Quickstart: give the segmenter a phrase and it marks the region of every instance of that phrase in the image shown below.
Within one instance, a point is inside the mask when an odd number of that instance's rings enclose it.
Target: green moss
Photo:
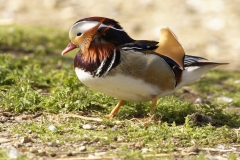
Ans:
[[[61,53],[61,48],[62,46],[67,44],[68,42],[68,38],[67,40],[68,33],[57,29],[53,29],[41,27],[18,26],[17,26],[1,26],[0,31],[0,49],[4,51],[15,51],[19,52],[32,53],[32,52],[38,54],[43,55],[47,53],[51,54],[52,53]]]

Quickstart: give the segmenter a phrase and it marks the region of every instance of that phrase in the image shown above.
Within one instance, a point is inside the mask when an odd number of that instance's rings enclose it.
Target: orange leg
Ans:
[[[156,112],[156,107],[157,101],[157,97],[153,99],[152,100],[152,107],[150,112],[151,114],[155,114]]]
[[[111,113],[105,116],[105,117],[110,119],[113,118],[123,104],[124,102],[124,100],[120,100],[118,103],[111,112]]]

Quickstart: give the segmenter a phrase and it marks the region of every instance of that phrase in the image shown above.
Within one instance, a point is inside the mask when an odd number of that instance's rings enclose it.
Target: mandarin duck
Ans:
[[[189,85],[193,83],[209,70],[217,66],[225,63],[206,62],[206,59],[198,56],[185,55],[184,49],[172,31],[168,28],[164,28],[160,30],[160,38],[159,42],[146,40],[134,40],[126,33],[117,21],[103,17],[88,17],[80,20],[73,24],[69,32],[70,41],[66,48],[62,51],[62,56],[63,55],[76,48],[80,49],[77,53],[74,60],[74,64],[76,75],[82,83],[92,89],[113,97],[119,99],[119,102],[107,117],[108,118],[113,118],[125,101],[143,102],[152,101],[152,107],[151,111],[155,111],[157,100],[158,98],[169,95],[185,85]]]

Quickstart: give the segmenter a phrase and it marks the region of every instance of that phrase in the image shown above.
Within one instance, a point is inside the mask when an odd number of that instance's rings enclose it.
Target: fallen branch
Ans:
[[[124,157],[120,156],[120,157],[112,155],[106,156],[97,156],[91,155],[93,156],[85,157],[73,157],[65,158],[55,159],[58,160],[71,160],[69,159],[74,160],[93,160],[108,159],[124,159]],[[170,154],[164,153],[166,154],[147,154],[142,156],[145,158],[155,158],[170,157],[179,157],[192,155],[188,153],[168,153]]]
[[[79,118],[85,120],[92,121],[101,122],[104,121],[100,118],[94,117],[87,117],[74,114],[62,114],[64,116],[68,118]],[[59,115],[61,116],[61,114]]]
[[[235,150],[231,149],[233,150],[230,149],[226,150],[222,149],[208,148],[201,148],[201,150],[206,151],[219,152],[233,152],[237,151]]]

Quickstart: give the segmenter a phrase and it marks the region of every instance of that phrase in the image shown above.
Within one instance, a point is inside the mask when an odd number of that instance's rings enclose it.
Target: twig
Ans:
[[[121,156],[120,157],[112,155],[113,156],[109,155],[111,156],[98,156],[94,157],[96,156],[90,157],[73,157],[65,158],[55,159],[58,160],[71,160],[69,159],[74,160],[93,160],[108,159],[120,158],[120,159],[124,158],[123,159],[125,158]],[[169,157],[179,157],[188,155],[190,154],[184,153],[173,153],[167,154],[168,153],[164,154],[147,154],[142,156],[145,158],[154,158]]]
[[[207,151],[220,152],[233,152],[236,150],[229,150],[231,149],[225,150],[221,149],[209,148],[201,148],[201,150]]]
[[[44,113],[40,112],[42,113],[37,113],[37,114],[32,116],[31,118],[34,119],[42,115]]]
[[[92,121],[100,122],[104,121],[100,118],[92,117],[87,117],[74,114],[65,114],[63,115],[69,118],[79,118],[85,120]]]

